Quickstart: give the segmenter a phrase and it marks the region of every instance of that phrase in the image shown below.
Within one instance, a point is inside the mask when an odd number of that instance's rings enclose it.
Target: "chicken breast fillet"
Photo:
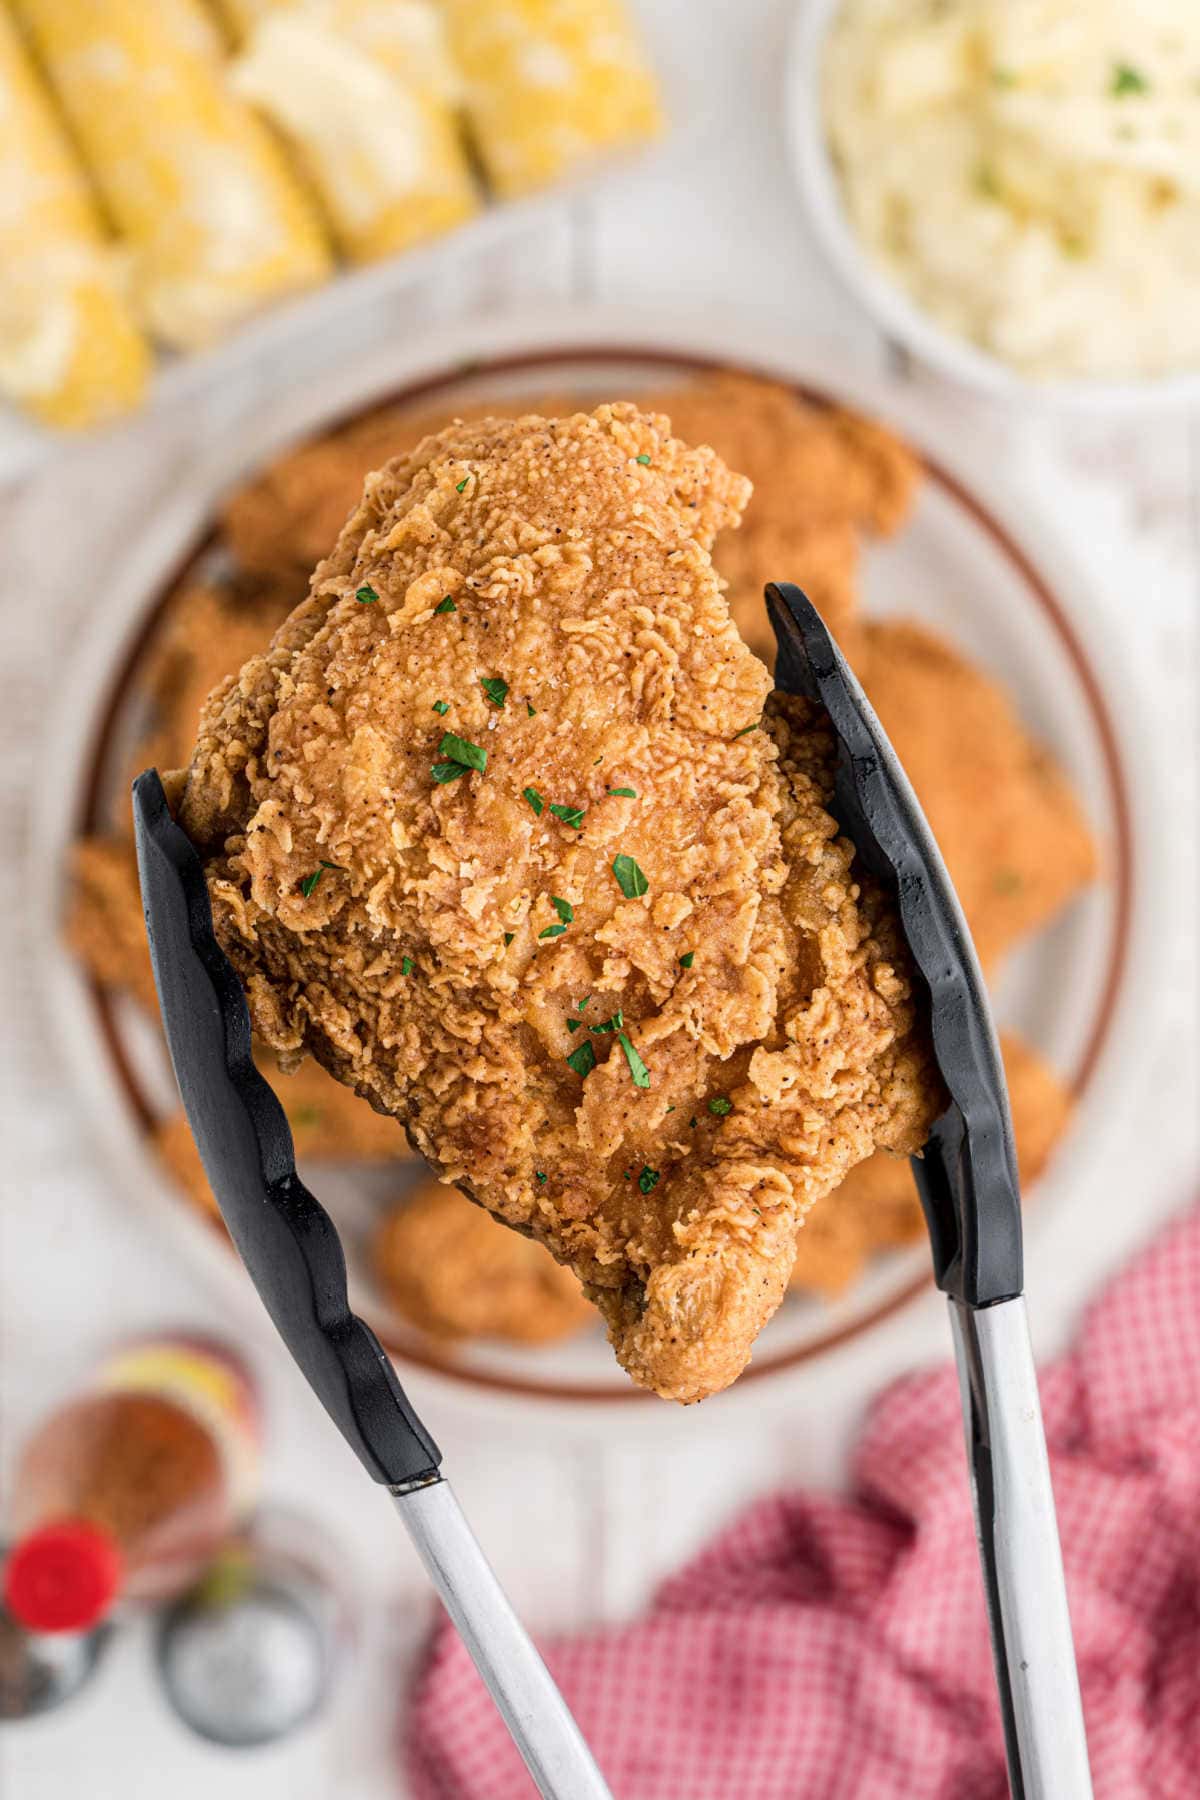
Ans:
[[[307,1052],[404,1124],[439,1174],[574,1268],[607,1321],[617,1356],[636,1381],[683,1402],[730,1384],[786,1290],[802,1215],[876,1147],[917,1149],[939,1104],[896,923],[877,893],[859,885],[829,812],[833,748],[824,720],[802,701],[767,697],[771,679],[737,636],[708,553],[716,532],[738,518],[749,487],[714,455],[673,440],[668,420],[619,404],[569,418],[457,423],[368,478],[363,500],[275,643],[209,700],[191,767],[171,784],[180,819],[205,859],[217,931],[245,985],[256,1031],[286,1059]]]

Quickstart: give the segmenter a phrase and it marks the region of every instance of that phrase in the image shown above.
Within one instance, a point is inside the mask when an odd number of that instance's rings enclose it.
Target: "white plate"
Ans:
[[[834,14],[843,0],[800,0],[792,33],[785,73],[785,115],[793,166],[803,204],[834,271],[879,327],[927,365],[968,386],[1007,401],[1088,412],[1156,414],[1195,406],[1200,400],[1200,374],[1190,372],[1144,380],[1115,381],[1075,379],[1034,380],[963,338],[942,329],[896,285],[870,256],[847,220],[825,133],[821,75],[825,40]]]
[[[224,1241],[174,1192],[150,1151],[116,1049],[151,1107],[166,1105],[171,1089],[157,1037],[132,1006],[102,1004],[58,939],[64,857],[96,791],[112,778],[95,756],[115,688],[154,606],[207,533],[219,495],[289,441],[416,387],[423,407],[496,393],[577,387],[586,395],[629,394],[706,362],[754,369],[884,417],[925,453],[930,469],[912,520],[898,539],[867,550],[864,575],[869,609],[913,614],[946,633],[1012,690],[1032,728],[1054,748],[1080,794],[1107,857],[1108,877],[1011,961],[996,1000],[1001,1021],[1022,1031],[1081,1091],[1073,1145],[1060,1155],[1039,1190],[1039,1207],[1083,1190],[1113,1085],[1124,1014],[1154,936],[1146,847],[1134,823],[1151,784],[1140,760],[1144,740],[1121,646],[1090,627],[1092,604],[1087,578],[1028,501],[930,428],[908,393],[837,372],[826,357],[807,363],[792,346],[765,342],[762,329],[606,310],[555,314],[429,333],[420,345],[374,354],[297,397],[290,417],[248,441],[245,426],[220,447],[172,509],[147,520],[121,574],[95,611],[95,629],[64,678],[60,706],[47,738],[35,860],[45,972],[66,1068],[101,1129],[114,1176],[248,1316],[258,1305]],[[748,1380],[792,1367],[892,1312],[924,1281],[929,1256],[923,1247],[876,1262],[846,1298],[833,1307],[791,1298],[763,1333]],[[619,1371],[599,1329],[557,1347],[530,1351],[480,1343],[463,1349],[448,1371],[492,1393],[607,1399],[641,1398]],[[402,1360],[445,1369],[416,1335],[385,1315],[371,1282],[362,1245],[380,1174],[322,1170],[312,1180],[345,1234],[356,1302]],[[394,1193],[404,1176],[382,1178]]]

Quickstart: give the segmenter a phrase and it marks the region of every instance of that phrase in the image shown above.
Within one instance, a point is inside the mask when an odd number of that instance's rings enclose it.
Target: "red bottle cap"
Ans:
[[[119,1546],[107,1531],[84,1520],[68,1519],[38,1528],[12,1546],[4,1573],[4,1600],[12,1616],[29,1629],[46,1632],[86,1630],[98,1623],[107,1612],[121,1587],[122,1561]]]

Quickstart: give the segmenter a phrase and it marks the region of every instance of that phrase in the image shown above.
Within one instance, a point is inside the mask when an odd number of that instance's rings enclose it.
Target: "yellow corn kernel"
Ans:
[[[292,146],[322,202],[339,248],[358,263],[386,256],[455,226],[476,212],[478,201],[454,109],[459,86],[446,48],[442,18],[426,0],[267,0],[269,14],[254,27],[233,66],[231,81],[239,93],[261,109]]]
[[[637,143],[658,135],[664,124],[656,84],[621,0],[499,0],[485,6],[477,0],[442,0],[450,32],[451,47],[465,77],[467,114],[489,181],[499,195],[509,197],[542,187],[562,177],[599,152]]]
[[[132,254],[134,298],[147,327],[165,342],[185,349],[205,345],[228,326],[277,297],[322,280],[330,266],[328,248],[307,195],[266,126],[229,88],[217,29],[197,0],[17,0],[113,221]]]
[[[84,177],[30,57],[8,15],[0,9],[0,312],[0,392],[51,425],[78,428],[99,422],[136,406],[145,388],[150,364],[149,352],[130,315],[117,281],[118,267]]]

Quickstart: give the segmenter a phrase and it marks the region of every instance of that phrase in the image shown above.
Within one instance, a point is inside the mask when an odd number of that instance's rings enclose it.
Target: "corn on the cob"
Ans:
[[[135,298],[144,321],[162,341],[180,347],[203,346],[233,322],[283,293],[310,285],[326,275],[330,258],[316,214],[268,129],[228,87],[219,35],[198,0],[18,0],[18,12],[26,21],[114,223],[132,254]]]
[[[237,91],[259,107],[293,146],[325,208],[340,249],[353,261],[367,261],[393,253],[456,225],[475,212],[478,202],[455,111],[458,84],[445,42],[443,20],[429,0],[266,0],[267,14],[252,28],[231,74]]]
[[[466,80],[468,118],[492,186],[501,196],[514,196],[555,181],[598,152],[646,140],[659,134],[662,118],[657,89],[621,0],[499,0],[486,5],[477,0],[443,0],[452,48]]]
[[[144,391],[150,357],[120,291],[116,261],[84,176],[31,59],[8,15],[0,8],[0,307],[0,392],[53,426],[77,428],[101,421],[135,405]]]

